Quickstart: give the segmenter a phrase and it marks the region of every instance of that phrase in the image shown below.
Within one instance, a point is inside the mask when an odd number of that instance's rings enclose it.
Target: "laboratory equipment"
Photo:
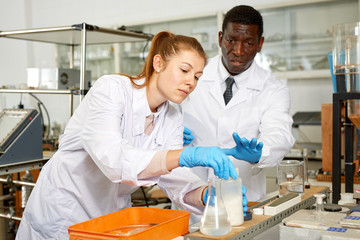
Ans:
[[[190,213],[186,211],[156,208],[138,207],[130,207],[101,216],[69,226],[69,240],[89,239],[116,240],[127,240],[152,239],[161,240],[173,239],[188,232]]]
[[[341,198],[338,202],[339,205],[355,205],[356,203],[356,199],[352,198],[354,197],[354,194],[352,193],[341,193]]]
[[[325,194],[321,193],[316,193],[318,194],[314,194],[314,196],[316,199],[316,204],[315,219],[318,221],[322,220],[324,210],[324,206],[323,199],[325,196]]]
[[[33,188],[32,186],[22,185],[21,188],[21,207],[24,208],[25,208],[30,195]],[[26,182],[29,182],[34,183],[34,181],[32,173],[28,170],[26,170],[24,175],[22,176],[22,180]]]
[[[333,94],[333,164],[332,168],[333,172],[332,178],[333,192],[333,203],[337,203],[340,197],[341,175],[341,159],[345,159],[345,192],[353,193],[353,180],[355,168],[354,160],[356,147],[355,129],[354,124],[358,129],[360,126],[360,86],[359,82],[360,66],[360,38],[359,34],[360,26],[359,22],[346,23],[333,26],[333,49],[332,53],[333,57],[333,73],[336,79],[336,86],[337,92]],[[342,143],[341,133],[344,130],[345,137]],[[344,156],[341,155],[342,146],[345,146]]]
[[[222,180],[216,177],[208,181],[208,195],[204,212],[200,222],[200,232],[206,235],[215,236],[221,236],[229,233],[232,229],[224,203],[222,198],[221,189],[221,184]]]
[[[76,69],[60,68],[27,68],[27,84],[29,88],[42,89],[56,89],[60,90],[71,89],[80,89],[80,84],[79,80],[80,76],[80,70]],[[85,85],[85,89],[89,89],[91,86],[91,71],[87,70],[86,73]]]
[[[303,161],[293,160],[284,160],[278,165],[277,170],[277,177],[279,188],[279,196],[284,196],[289,193],[300,193],[300,194],[304,193],[304,163]]]
[[[227,180],[222,180],[221,183],[221,190],[222,196],[224,203],[228,216],[231,226],[238,226],[244,223],[244,216],[242,200],[243,199],[242,188],[242,180],[239,176],[238,178],[234,180],[235,179],[230,178]]]
[[[291,207],[300,203],[301,203],[301,195],[297,193],[289,193],[275,200],[269,204],[265,206],[264,207],[264,215],[268,215],[272,216],[277,214]]]
[[[0,114],[0,164],[3,165],[13,163],[24,162],[30,160],[39,159],[43,159],[42,144],[42,137],[41,114],[34,109],[4,109]]]

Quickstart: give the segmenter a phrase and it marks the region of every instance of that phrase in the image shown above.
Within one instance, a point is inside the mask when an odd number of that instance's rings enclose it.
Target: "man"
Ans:
[[[257,147],[256,141],[263,144],[262,151],[247,152],[244,148],[245,155],[238,160],[231,157],[234,164],[239,170],[239,174],[247,190],[247,200],[256,202],[266,194],[266,179],[264,168],[277,166],[294,144],[294,139],[291,132],[292,118],[289,114],[290,102],[290,96],[287,86],[270,73],[260,68],[253,59],[261,49],[264,42],[263,31],[263,22],[261,14],[256,10],[249,6],[240,5],[235,7],[226,13],[219,36],[219,44],[222,54],[209,59],[207,64],[195,90],[182,105],[184,116],[184,126],[189,129],[194,137],[191,145],[211,146],[216,145],[224,149],[228,155],[232,155],[237,158],[230,150],[234,147],[233,132],[241,136],[241,142],[251,144],[253,148]],[[192,170],[205,181],[212,176],[211,171],[203,168],[193,168]],[[234,79],[233,83],[226,79],[230,77]],[[184,138],[189,137],[184,130]],[[237,147],[241,147],[240,142]]]

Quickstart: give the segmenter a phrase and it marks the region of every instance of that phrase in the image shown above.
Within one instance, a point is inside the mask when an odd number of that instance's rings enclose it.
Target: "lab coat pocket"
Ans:
[[[34,220],[30,222],[32,222],[32,226],[37,232],[42,232],[43,229],[47,229],[47,232],[42,234],[50,236],[51,237],[56,236],[58,232],[62,230],[64,226],[67,226],[72,223],[68,222],[72,215],[74,210],[78,205],[72,194],[65,189],[61,189],[54,187],[46,176],[44,176],[41,181],[41,185],[37,187],[36,191],[43,192],[40,195],[39,192],[34,193],[34,198],[32,203],[33,207],[37,210],[35,214],[30,217]]]

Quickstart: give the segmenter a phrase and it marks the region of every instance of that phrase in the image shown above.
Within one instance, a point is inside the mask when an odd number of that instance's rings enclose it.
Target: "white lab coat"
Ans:
[[[59,149],[42,170],[36,185],[32,192],[22,218],[20,227],[16,237],[20,240],[29,239],[68,239],[68,226],[131,206],[131,194],[140,186],[149,186],[157,183],[167,193],[171,199],[186,210],[201,213],[202,209],[190,206],[183,202],[183,198],[186,193],[204,184],[197,176],[191,174],[188,168],[178,168],[174,170],[163,180],[158,177],[140,180],[136,176],[145,169],[157,151],[163,149],[178,149],[182,147],[182,135],[183,129],[181,113],[167,103],[163,104],[158,110],[159,114],[155,118],[155,128],[149,137],[144,132],[146,113],[150,111],[146,97],[146,88],[138,89],[133,88],[127,77],[116,75],[108,75],[101,78],[96,82],[82,102],[69,122],[60,140],[60,145]],[[181,178],[186,175],[186,184],[175,181]]]
[[[291,132],[291,127],[293,122],[292,118],[289,114],[290,104],[290,96],[287,86],[270,73],[262,69],[254,62],[248,70],[249,78],[243,82],[229,103],[225,106],[223,96],[223,92],[220,85],[221,81],[218,68],[221,63],[221,56],[218,55],[210,59],[207,64],[195,90],[181,105],[184,113],[184,126],[190,129],[195,138],[192,144],[200,146],[218,146],[222,148],[231,148],[236,145],[232,137],[232,132],[237,132],[240,137],[245,137],[249,140],[254,137],[264,143],[261,159],[258,164],[251,164],[247,162],[235,159],[231,157],[233,163],[239,170],[243,183],[247,189],[247,197],[249,201],[257,201],[266,194],[266,177],[264,172],[264,168],[277,166],[293,145],[295,141]],[[193,168],[192,170],[205,181],[209,178],[207,169]]]

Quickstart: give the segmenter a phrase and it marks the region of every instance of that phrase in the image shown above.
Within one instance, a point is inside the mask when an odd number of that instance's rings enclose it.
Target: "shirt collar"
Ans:
[[[134,112],[133,119],[135,126],[134,134],[138,134],[143,131],[145,122],[145,118],[150,115],[154,115],[154,125],[158,120],[160,115],[164,114],[166,111],[168,105],[167,101],[163,103],[163,104],[159,106],[156,113],[153,113],[150,108],[149,105],[146,95],[146,87],[145,87],[138,89],[134,88],[133,91],[133,106]],[[139,84],[142,84],[144,80],[142,78],[140,81],[139,79]]]
[[[245,71],[237,75],[231,75],[227,70],[223,64],[222,59],[222,57],[220,57],[219,66],[218,65],[219,72],[221,79],[221,83],[225,82],[226,79],[230,76],[231,76],[234,78],[236,86],[239,87],[240,85],[247,84],[250,82],[249,79],[253,70],[254,66],[255,68],[254,60],[252,63],[249,68]]]

